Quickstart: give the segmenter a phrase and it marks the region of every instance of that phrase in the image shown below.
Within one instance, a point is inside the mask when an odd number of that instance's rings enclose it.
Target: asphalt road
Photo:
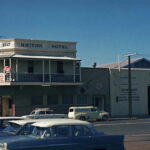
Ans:
[[[135,119],[133,120],[121,120],[109,121],[105,121],[97,122],[93,123],[96,128],[100,131],[104,132],[108,134],[121,134],[125,135],[125,142],[124,142],[126,150],[150,150],[150,119]]]

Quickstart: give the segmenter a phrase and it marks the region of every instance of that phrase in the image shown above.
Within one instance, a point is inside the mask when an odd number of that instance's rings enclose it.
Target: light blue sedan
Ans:
[[[31,135],[23,135],[17,136],[14,138],[8,137],[4,139],[0,139],[0,149],[3,150],[124,150],[124,136],[122,135],[108,135],[103,133],[99,133],[93,126],[92,124],[84,121],[69,119],[52,119],[48,121],[42,121],[32,124],[34,127],[33,131]]]

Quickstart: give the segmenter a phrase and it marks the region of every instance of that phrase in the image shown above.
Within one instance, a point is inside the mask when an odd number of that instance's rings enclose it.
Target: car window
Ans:
[[[57,126],[53,126],[52,128],[52,132],[53,136],[58,137],[65,137],[69,136],[69,126],[67,125],[61,125]]]
[[[72,128],[72,134],[74,137],[85,136],[91,136],[92,134],[91,130],[86,126],[80,125],[74,125]]]
[[[52,114],[52,111],[46,111],[46,114]]]
[[[69,109],[69,112],[73,112],[75,110],[73,109]]]
[[[20,130],[20,132],[19,130],[17,134],[20,135],[28,135],[32,133],[34,126],[32,126],[33,121],[32,123],[28,123],[23,126]]]
[[[20,128],[21,126],[19,124],[11,123],[11,121],[8,125],[3,131],[4,132],[16,133]]]
[[[33,111],[29,114],[35,114],[35,111]]]
[[[39,114],[45,114],[45,111],[40,111]]]
[[[89,110],[90,109],[83,108],[81,109],[76,109],[75,112],[88,112]]]
[[[91,108],[91,110],[92,112],[96,112],[98,110],[95,108]]]
[[[32,135],[38,137],[43,137],[45,134],[49,129],[50,128],[44,128],[38,127],[34,127],[33,132],[32,130]]]

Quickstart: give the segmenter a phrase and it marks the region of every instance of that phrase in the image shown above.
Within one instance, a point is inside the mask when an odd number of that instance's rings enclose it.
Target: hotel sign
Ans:
[[[69,50],[73,49],[73,50],[75,49],[75,45],[67,45],[66,43],[62,44],[64,43],[59,44],[61,43],[56,44],[58,43],[47,43],[37,42],[39,43],[33,42],[28,42],[24,41],[26,42],[22,41],[22,42],[9,41],[7,42],[0,42],[0,49],[15,48],[16,46],[16,48],[20,47],[25,48],[40,49],[50,49],[55,50],[53,49],[60,50],[67,50],[71,49]]]

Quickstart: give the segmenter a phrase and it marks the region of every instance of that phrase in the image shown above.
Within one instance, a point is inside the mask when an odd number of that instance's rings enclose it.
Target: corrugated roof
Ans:
[[[122,61],[118,63],[118,62],[111,63],[109,64],[105,64],[97,66],[97,68],[107,68],[114,69],[112,68],[117,68],[121,67],[119,68],[124,68],[128,66],[128,60],[124,60],[126,61]],[[150,62],[150,60],[149,60],[145,58],[138,58],[134,59],[131,59],[131,64],[138,62],[142,60],[144,60]]]

